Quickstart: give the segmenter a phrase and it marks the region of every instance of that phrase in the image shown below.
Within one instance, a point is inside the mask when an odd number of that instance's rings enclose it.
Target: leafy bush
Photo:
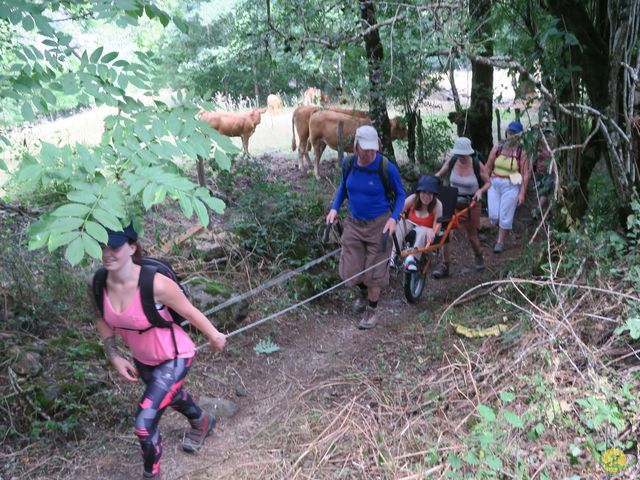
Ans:
[[[451,124],[447,119],[437,118],[431,118],[423,119],[421,125],[417,125],[417,141],[416,158],[418,163],[422,166],[426,167],[426,172],[432,174],[438,171],[444,162],[447,152],[451,149],[453,141],[453,130]]]
[[[271,178],[264,167],[255,163],[243,161],[236,164],[234,175],[236,179],[236,188],[243,192],[237,199],[230,220],[233,231],[239,240],[240,247],[252,253],[251,257],[255,262],[267,260],[271,262],[283,261],[290,266],[298,266],[322,253],[321,232],[326,211],[326,206],[315,181],[311,179],[303,194],[292,191],[290,187],[279,179]]]

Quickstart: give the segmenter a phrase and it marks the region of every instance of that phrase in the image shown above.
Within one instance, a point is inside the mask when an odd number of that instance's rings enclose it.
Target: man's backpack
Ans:
[[[471,155],[474,174],[477,180],[480,189],[484,186],[484,182],[480,174],[480,162],[486,163],[482,157],[476,152],[473,153],[475,154]],[[458,155],[453,155],[449,161],[449,171],[449,176],[453,170],[454,166],[458,159]]]
[[[370,174],[375,174],[377,173],[380,178],[384,188],[386,197],[389,201],[391,205],[391,211],[394,208],[396,193],[389,177],[389,161],[385,156],[381,155],[381,160],[379,163],[379,167],[377,172],[373,172],[360,167],[356,165],[357,155],[353,155],[344,162],[342,173],[342,180],[345,187],[345,194],[349,197],[346,188],[346,182],[349,175],[354,168],[360,171]]]
[[[175,271],[170,264],[162,260],[150,257],[144,257],[139,264],[141,267],[139,282],[141,301],[144,313],[151,326],[143,330],[135,330],[140,333],[144,333],[152,328],[171,328],[173,342],[176,356],[178,352],[176,340],[173,331],[173,323],[180,325],[185,319],[178,313],[170,309],[169,310],[173,321],[167,321],[159,314],[159,310],[169,307],[162,305],[157,305],[154,300],[153,287],[153,279],[156,273],[162,274],[175,282],[186,295],[186,291],[180,282]],[[103,305],[104,292],[108,271],[102,267],[93,276],[92,287],[95,303],[101,315],[104,316]]]

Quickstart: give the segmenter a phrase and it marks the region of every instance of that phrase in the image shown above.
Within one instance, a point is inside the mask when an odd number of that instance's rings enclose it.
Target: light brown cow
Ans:
[[[362,125],[371,125],[371,120],[367,117],[357,116],[326,110],[313,113],[309,120],[309,140],[314,149],[315,162],[314,167],[314,175],[319,179],[319,167],[320,159],[327,145],[337,151],[338,139],[337,129],[339,120],[343,122],[343,144],[345,152],[354,152],[354,147],[353,143],[356,129]],[[389,118],[391,126],[391,139],[407,138],[407,130],[401,126],[397,118]]]
[[[302,105],[308,106],[313,105],[319,105],[327,103],[329,99],[328,95],[320,90],[319,88],[311,87],[304,92],[303,101]]]
[[[271,112],[271,113],[275,115],[279,113],[282,107],[282,101],[280,97],[278,95],[274,94],[270,94],[267,98],[267,107]]]
[[[267,111],[264,107],[260,109],[253,109],[247,112],[238,113],[232,112],[209,112],[202,109],[198,115],[199,119],[208,122],[210,126],[222,134],[231,137],[241,137],[244,151],[248,154],[248,146],[249,138],[254,132],[261,119],[261,115]]]
[[[308,106],[300,105],[294,111],[292,117],[292,141],[291,145],[292,151],[296,151],[296,131],[297,129],[299,139],[298,152],[298,167],[301,171],[304,167],[305,159],[307,164],[311,166],[311,160],[309,154],[311,147],[311,143],[309,140],[309,120],[312,114],[320,110],[322,107],[314,106]],[[368,118],[368,112],[346,107],[329,106],[325,109],[357,117]]]

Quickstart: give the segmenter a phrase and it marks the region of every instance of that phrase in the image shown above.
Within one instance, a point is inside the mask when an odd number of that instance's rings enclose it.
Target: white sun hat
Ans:
[[[466,137],[460,137],[455,140],[453,148],[451,153],[454,155],[471,155],[475,152],[471,145],[471,140]]]

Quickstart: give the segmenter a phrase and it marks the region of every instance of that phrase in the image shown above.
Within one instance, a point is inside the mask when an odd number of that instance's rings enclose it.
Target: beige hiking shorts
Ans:
[[[393,241],[390,236],[387,241],[386,250],[381,252],[382,232],[386,223],[391,216],[387,213],[372,220],[358,220],[351,217],[346,217],[344,231],[341,239],[342,249],[339,267],[339,275],[344,280],[379,262],[383,262],[379,266],[349,281],[347,285],[352,286],[362,282],[368,287],[386,287],[389,283],[389,265],[388,260],[391,254]]]

